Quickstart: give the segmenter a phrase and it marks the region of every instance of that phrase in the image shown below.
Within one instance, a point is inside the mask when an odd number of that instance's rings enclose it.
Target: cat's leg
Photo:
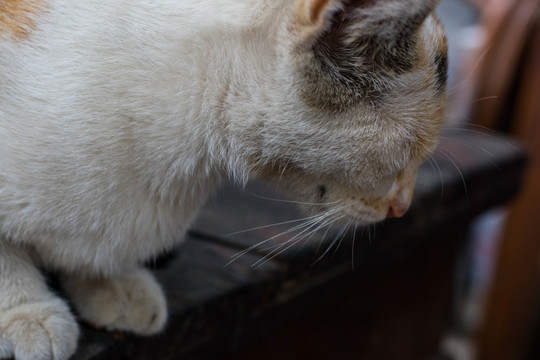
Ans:
[[[61,280],[63,288],[72,301],[82,317],[94,325],[111,330],[123,330],[145,335],[149,335],[157,333],[163,329],[167,318],[166,301],[162,289],[149,271],[143,268],[137,268],[115,276],[105,277],[91,277],[73,274],[65,275]]]
[[[14,352],[12,343],[6,338],[2,337],[1,333],[0,335],[0,359],[7,359],[13,356],[14,356]]]
[[[66,303],[55,295],[49,290],[43,277],[24,248],[0,241],[0,359],[6,359],[14,356],[17,360],[66,360],[75,352],[79,331],[78,326]]]

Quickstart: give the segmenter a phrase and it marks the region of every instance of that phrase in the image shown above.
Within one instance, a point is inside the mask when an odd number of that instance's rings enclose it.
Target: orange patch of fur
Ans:
[[[0,36],[10,38],[17,41],[27,38],[35,27],[34,19],[35,19],[37,13],[43,9],[44,5],[44,0],[0,0]]]

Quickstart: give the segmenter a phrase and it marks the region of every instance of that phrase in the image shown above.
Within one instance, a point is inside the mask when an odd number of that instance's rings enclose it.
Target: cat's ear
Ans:
[[[366,31],[378,34],[399,31],[402,35],[406,35],[417,30],[431,12],[432,13],[440,0],[343,0],[343,9],[342,20],[355,24]]]
[[[307,2],[311,4],[308,8],[313,11],[308,14],[315,14],[311,26],[318,26],[319,31],[311,31],[314,36],[302,38],[301,48],[314,52],[317,58],[326,64],[325,66],[339,70],[342,76],[350,74],[359,74],[371,69],[378,69],[395,73],[401,73],[411,68],[417,54],[418,33],[425,20],[434,10],[439,1],[435,0],[348,0],[332,1],[298,0],[298,4]],[[324,2],[325,6],[314,6],[320,2]]]
[[[296,10],[297,20],[299,23],[299,25],[308,26],[324,26],[325,19],[332,10],[333,6],[340,2],[336,0],[297,0],[296,6]]]
[[[332,20],[332,15],[336,13],[342,6],[342,1],[336,0],[297,0],[295,7],[295,27],[302,35],[305,41],[313,40],[324,30],[329,27]]]
[[[324,32],[337,33],[352,32],[354,36],[368,37],[372,35],[380,39],[398,34],[402,37],[415,33],[427,17],[435,8],[440,0],[296,0],[296,26],[304,36],[305,41],[315,41],[317,36]]]

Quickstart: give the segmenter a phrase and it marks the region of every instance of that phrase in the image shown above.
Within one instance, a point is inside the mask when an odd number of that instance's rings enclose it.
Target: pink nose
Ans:
[[[399,218],[401,217],[407,212],[408,208],[408,207],[401,206],[396,204],[392,204],[388,209],[388,211],[386,217],[389,218]]]

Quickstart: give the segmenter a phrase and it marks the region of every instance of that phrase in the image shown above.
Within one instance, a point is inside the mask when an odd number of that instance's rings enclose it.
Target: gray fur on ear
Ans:
[[[343,12],[346,18],[360,20],[363,27],[370,30],[388,34],[398,30],[409,31],[413,31],[421,25],[425,19],[435,8],[440,0],[343,0]]]
[[[437,5],[438,0],[353,0],[344,2],[341,10],[334,13],[331,25],[316,40],[313,48],[320,59],[324,62],[341,69],[345,75],[355,71],[350,67],[362,68],[366,66],[384,73],[398,74],[406,72],[412,67],[416,57],[416,47],[418,31],[425,20]],[[341,63],[341,59],[347,59],[347,63]]]
[[[433,11],[439,0],[352,0],[341,3],[327,18],[326,28],[320,32],[310,47],[314,61],[318,63],[320,70],[318,77],[324,77],[333,83],[332,88],[344,90],[371,102],[377,102],[380,94],[385,92],[394,83],[388,80],[412,70],[419,60],[419,29]]]
[[[304,55],[298,66],[303,81],[303,87],[309,95],[307,102],[315,106],[334,110],[346,108],[361,101],[377,105],[387,92],[396,86],[398,76],[414,70],[420,59],[420,31],[422,26],[438,4],[438,0],[344,0],[336,2],[325,10],[323,21],[319,23],[318,29],[303,39],[299,49]]]

